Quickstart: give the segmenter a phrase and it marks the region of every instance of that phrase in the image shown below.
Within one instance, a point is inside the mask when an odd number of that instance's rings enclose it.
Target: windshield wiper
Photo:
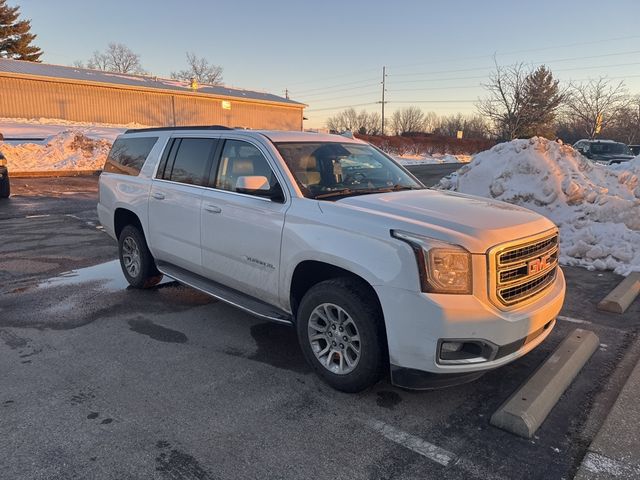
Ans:
[[[312,198],[317,199],[327,198],[337,196],[365,195],[369,194],[384,193],[406,190],[417,190],[422,188],[395,184],[394,186],[371,189],[352,189],[346,188],[316,195]]]
[[[318,199],[327,198],[335,196],[350,195],[356,193],[357,193],[357,191],[352,189],[344,188],[345,189],[336,190],[329,192],[318,194],[313,197],[314,199]]]

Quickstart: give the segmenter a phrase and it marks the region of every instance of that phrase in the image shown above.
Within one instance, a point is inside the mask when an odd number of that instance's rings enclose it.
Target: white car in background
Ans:
[[[355,392],[371,386],[388,370],[394,384],[408,388],[430,388],[471,381],[486,371],[514,361],[540,344],[551,333],[565,296],[565,281],[558,263],[558,230],[551,221],[532,211],[496,201],[428,189],[392,159],[367,143],[339,136],[297,132],[236,130],[223,127],[178,127],[127,131],[115,141],[100,179],[98,213],[105,230],[118,242],[123,273],[132,286],[140,288],[154,286],[164,274],[265,319],[294,326],[306,360],[327,383],[342,391]]]

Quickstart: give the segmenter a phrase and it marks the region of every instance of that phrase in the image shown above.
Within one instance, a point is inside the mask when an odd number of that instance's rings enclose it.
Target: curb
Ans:
[[[574,329],[560,344],[556,349],[521,387],[493,414],[490,421],[491,425],[525,438],[531,438],[556,404],[561,396],[582,368],[599,346],[599,337],[591,331],[580,329]]]
[[[608,415],[589,447],[573,480],[606,480],[611,479],[630,480],[640,478],[640,437],[637,432],[640,415],[640,404],[638,400],[640,393],[640,360],[637,360],[634,367],[622,388]]]
[[[640,272],[632,272],[613,289],[597,306],[599,310],[622,314],[623,314],[640,293]]]

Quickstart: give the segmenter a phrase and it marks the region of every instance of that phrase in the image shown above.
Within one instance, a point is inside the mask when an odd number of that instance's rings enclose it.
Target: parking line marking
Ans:
[[[592,324],[592,322],[584,320],[574,318],[565,316],[557,316],[557,319],[563,321],[580,324]]]
[[[43,218],[51,216],[48,214],[38,214],[36,215],[28,215],[24,217],[28,219],[35,218]]]
[[[369,427],[378,432],[388,439],[425,457],[444,466],[448,466],[457,457],[452,453],[411,434],[397,429],[383,422],[376,420],[367,420],[366,422]]]

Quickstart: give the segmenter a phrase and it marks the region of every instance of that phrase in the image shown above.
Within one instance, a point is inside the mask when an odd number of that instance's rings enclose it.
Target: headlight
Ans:
[[[391,231],[392,236],[408,243],[413,249],[417,259],[422,291],[429,293],[472,294],[472,271],[471,254],[462,247],[426,237],[399,231]]]

